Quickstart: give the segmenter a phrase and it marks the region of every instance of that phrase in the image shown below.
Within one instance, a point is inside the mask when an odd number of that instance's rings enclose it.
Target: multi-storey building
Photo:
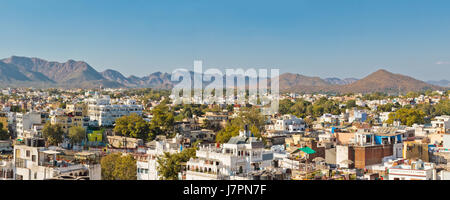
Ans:
[[[114,125],[116,119],[125,116],[135,113],[142,116],[142,112],[143,108],[142,105],[137,105],[135,101],[130,99],[125,102],[125,104],[111,104],[111,100],[109,96],[103,95],[105,96],[92,98],[88,100],[88,114],[91,121],[93,125],[104,126],[110,126]]]
[[[159,180],[160,178],[157,168],[159,163],[157,161],[158,157],[164,155],[165,152],[173,154],[174,153],[179,153],[182,149],[179,144],[180,140],[179,135],[170,141],[165,140],[155,141],[153,142],[154,144],[153,148],[148,149],[145,154],[135,156],[137,161],[137,180]]]
[[[450,116],[444,115],[445,116],[441,116],[435,117],[435,120],[431,121],[432,127],[436,128],[438,133],[447,133],[450,128]]]
[[[60,124],[66,134],[71,127],[80,127],[87,128],[89,125],[89,118],[86,116],[81,113],[83,112],[72,112],[68,113],[61,109],[57,109],[50,112],[50,120],[51,124]]]
[[[423,162],[422,160],[415,161],[409,160],[399,160],[392,163],[392,166],[388,168],[388,180],[437,180],[436,168],[434,163]]]
[[[25,132],[27,131],[31,131],[35,128],[32,127],[35,125],[41,125],[42,123],[41,114],[37,112],[31,111],[32,112],[24,113],[17,113],[16,116],[16,129],[15,127],[16,133],[18,138],[24,138],[25,136]]]
[[[44,141],[41,139],[36,139],[26,138],[22,144],[16,144],[14,148],[15,180],[42,180],[51,179],[63,176],[80,177],[91,180],[101,180],[101,169],[100,164],[91,163],[89,164],[80,164],[68,162],[63,160],[57,159],[57,155],[61,153],[61,152],[48,149],[49,148],[44,147]]]
[[[248,179],[248,173],[262,169],[271,166],[273,158],[273,152],[264,150],[264,145],[261,139],[254,137],[252,137],[250,132],[246,127],[246,130],[240,132],[239,136],[233,137],[226,143],[220,146],[204,146],[199,148],[196,153],[196,159],[192,158],[187,162],[186,173],[186,180],[205,180],[228,179]]]
[[[305,131],[306,125],[306,124],[303,119],[297,117],[293,115],[285,115],[280,118],[274,122],[274,125],[269,126],[269,130],[282,131],[292,133]]]

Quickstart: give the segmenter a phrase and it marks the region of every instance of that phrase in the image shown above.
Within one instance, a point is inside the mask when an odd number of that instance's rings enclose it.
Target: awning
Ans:
[[[304,151],[302,152],[309,154],[313,154],[317,152],[312,149],[308,147],[302,147],[304,148],[300,148],[297,150]]]

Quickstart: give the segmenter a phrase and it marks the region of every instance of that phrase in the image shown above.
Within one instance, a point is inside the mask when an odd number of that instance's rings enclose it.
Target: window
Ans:
[[[30,157],[30,151],[28,149],[26,152],[26,157]]]
[[[32,161],[35,162],[36,160],[36,155],[32,155]]]

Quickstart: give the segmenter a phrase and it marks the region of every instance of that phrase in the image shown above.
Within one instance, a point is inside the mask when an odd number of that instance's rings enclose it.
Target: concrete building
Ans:
[[[430,163],[424,162],[420,160],[416,161],[406,160],[400,160],[395,164],[391,167],[388,170],[388,180],[437,180],[437,176],[436,172],[435,165],[434,163]]]
[[[17,113],[16,116],[16,124],[15,128],[16,132],[18,138],[24,138],[25,136],[25,132],[28,131],[30,131],[29,132],[33,130],[33,125],[41,125],[42,123],[41,114],[37,112],[31,111],[32,112],[24,113]]]
[[[297,117],[293,115],[283,115],[281,118],[276,120],[273,125],[269,126],[269,130],[279,131],[283,131],[289,133],[293,133],[305,131],[306,125],[306,124],[303,119]]]
[[[432,126],[438,129],[437,132],[440,133],[447,133],[450,128],[450,116],[444,115],[445,116],[441,116],[435,117],[435,120],[431,121]]]
[[[232,138],[226,143],[218,147],[216,146],[204,146],[199,148],[196,153],[197,158],[192,158],[187,162],[186,175],[186,180],[194,180],[243,179],[249,179],[248,173],[260,170],[265,168],[271,166],[273,158],[273,151],[265,151],[263,142],[259,139],[252,137],[250,132],[246,127],[246,131],[240,131],[240,135]]]
[[[337,165],[341,168],[353,168],[354,166],[354,164],[350,164],[349,164],[344,161],[348,160],[352,161],[354,163],[355,159],[355,151],[353,147],[354,146],[341,145],[337,145],[336,148],[335,153],[335,157],[336,159],[334,163]]]
[[[158,157],[164,155],[165,151],[166,152],[171,154],[178,153],[183,150],[180,146],[181,136],[177,135],[174,139],[166,140],[153,141],[152,147],[148,149],[145,154],[137,155],[135,157],[137,161],[137,180],[159,180],[160,178],[157,169],[158,165],[157,161]]]
[[[14,147],[15,179],[18,180],[41,180],[52,179],[64,176],[82,177],[91,180],[101,180],[101,169],[100,164],[91,163],[87,164],[72,163],[57,159],[57,156],[60,152],[48,149],[49,148],[44,147],[44,141],[41,139],[34,139],[26,138],[23,144],[16,144]]]
[[[128,100],[123,104],[111,104],[111,100],[108,94],[100,97],[98,96],[94,98],[88,99],[88,114],[92,125],[105,126],[113,126],[116,119],[123,116],[127,116],[133,113],[140,115],[142,115],[142,111],[143,109],[142,105],[137,105],[135,100]]]

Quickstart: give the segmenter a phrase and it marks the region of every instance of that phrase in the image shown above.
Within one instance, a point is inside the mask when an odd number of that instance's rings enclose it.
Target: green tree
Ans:
[[[413,91],[409,92],[408,92],[405,97],[408,98],[415,98],[419,96],[420,96],[420,94],[416,92],[411,92]]]
[[[103,157],[102,158],[100,162],[101,164],[101,172],[102,180],[115,180],[114,174],[116,162],[121,155],[121,153],[114,153]]]
[[[264,130],[265,121],[265,117],[260,113],[259,109],[253,108],[242,108],[238,116],[227,123],[224,129],[220,130],[216,135],[216,142],[220,143],[224,143],[228,142],[231,137],[239,136],[239,131],[243,129],[245,125],[248,125],[250,130],[254,137],[262,138],[261,134]]]
[[[227,124],[224,129],[220,130],[216,135],[216,142],[220,143],[224,143],[228,142],[230,138],[235,136],[239,135],[240,127],[232,124]]]
[[[346,108],[351,109],[349,108],[353,108],[357,106],[356,103],[356,101],[354,100],[350,100],[346,102]]]
[[[85,139],[86,135],[86,130],[82,127],[76,126],[69,128],[69,132],[68,136],[72,144],[78,144],[82,142]]]
[[[416,123],[421,124],[425,123],[425,114],[423,111],[413,108],[402,108],[394,112],[389,114],[389,118],[386,123],[393,124],[394,121],[399,120],[403,126],[404,125],[411,126]]]
[[[150,131],[150,127],[148,123],[140,116],[134,113],[132,113],[132,114],[128,116],[124,116],[117,119],[116,120],[116,124],[114,128],[114,132],[119,134],[123,136],[137,138],[145,140],[148,138]]]
[[[195,157],[195,146],[194,148],[190,148],[186,149],[179,153],[171,154],[169,152],[165,152],[164,155],[158,157],[157,160],[158,165],[157,170],[161,177],[161,179],[166,180],[177,180],[178,178],[178,174],[181,170],[181,163],[189,161],[189,159]]]
[[[136,172],[137,170],[136,161],[133,157],[132,155],[124,155],[121,153],[113,153],[115,154],[110,154],[106,156],[101,159],[101,166],[102,180],[136,180],[137,178]]]
[[[290,114],[292,114],[296,116],[302,118],[306,118],[304,117],[308,116],[308,107],[312,106],[311,105],[311,103],[302,99],[300,99],[295,102],[295,103],[290,109]]]
[[[434,106],[435,112],[431,115],[435,116],[444,115],[450,115],[450,100],[448,99],[446,100],[442,100],[437,104]]]
[[[178,174],[180,170],[181,172],[181,166],[179,158],[178,160],[176,154],[170,154],[169,152],[165,152],[163,156],[158,157],[157,160],[158,165],[157,170],[161,177],[161,179],[166,180],[178,180]]]
[[[120,156],[116,162],[115,169],[113,174],[115,178],[115,180],[136,180],[137,178],[137,168],[136,161],[132,155],[128,154],[126,155],[122,155],[121,158]]]
[[[151,139],[153,139],[157,135],[164,134],[168,136],[172,135],[174,132],[174,114],[166,104],[161,104],[153,108],[152,113],[153,117],[150,123],[151,135]]]
[[[291,107],[295,104],[289,99],[284,99],[280,101],[279,102],[279,113],[283,115],[286,114],[290,113],[291,109]]]
[[[394,107],[394,104],[390,103],[386,103],[388,104],[380,105],[378,106],[377,109],[379,112],[391,112],[393,107]]]
[[[57,124],[53,125],[49,122],[47,122],[44,126],[42,130],[44,139],[46,140],[49,145],[57,145],[63,141],[63,138],[64,132],[60,124]]]

